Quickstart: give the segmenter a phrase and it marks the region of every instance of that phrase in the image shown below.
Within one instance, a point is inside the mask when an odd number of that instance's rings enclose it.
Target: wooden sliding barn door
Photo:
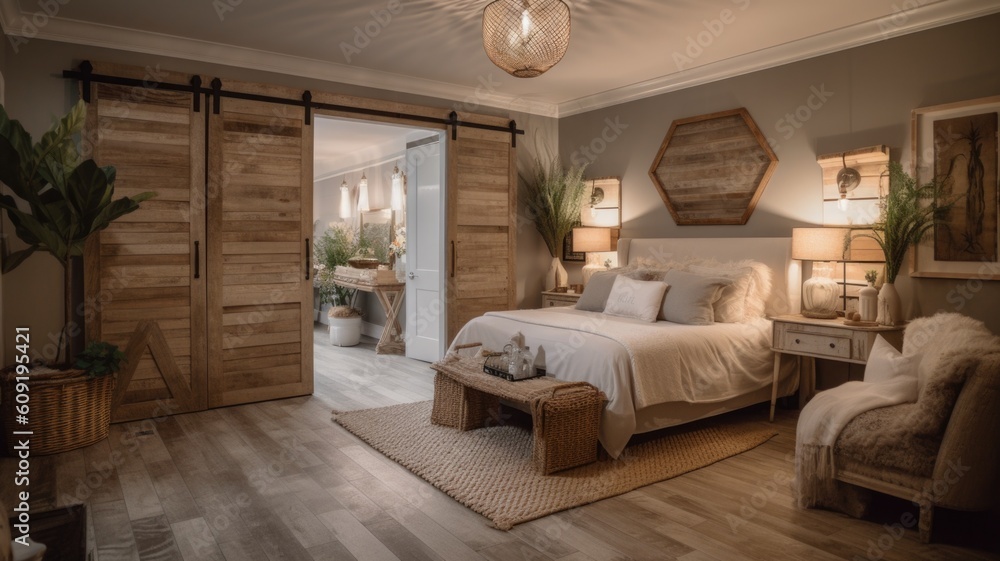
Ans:
[[[116,196],[153,191],[157,197],[142,203],[140,209],[121,218],[89,240],[84,259],[87,327],[87,340],[106,340],[126,350],[127,360],[117,381],[112,420],[123,421],[202,409],[206,407],[204,246],[205,241],[204,172],[205,121],[203,113],[194,113],[192,94],[94,83],[84,138],[92,144],[96,162],[117,167]],[[143,79],[142,70],[116,68],[116,72]],[[176,81],[188,78],[171,76]]]
[[[208,348],[213,350],[209,355],[209,407],[213,407],[309,394],[313,388],[311,243],[312,239],[312,127],[304,123],[304,108],[223,97],[219,114],[211,114],[209,131],[208,234]]]
[[[511,134],[462,127],[458,132],[458,137],[448,143],[449,178],[448,188],[448,338],[450,343],[461,328],[471,319],[490,311],[513,309],[516,305],[516,193],[517,189],[516,150],[511,146]]]

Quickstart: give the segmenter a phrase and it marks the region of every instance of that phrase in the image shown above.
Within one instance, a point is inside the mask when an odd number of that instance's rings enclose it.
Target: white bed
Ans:
[[[602,417],[600,441],[611,457],[618,457],[633,434],[659,429],[730,411],[770,400],[773,361],[770,320],[762,318],[736,323],[718,323],[702,326],[677,324],[665,321],[652,323],[567,308],[490,313],[472,320],[459,332],[452,346],[481,341],[489,349],[501,349],[515,332],[519,332],[551,376],[574,381],[585,381],[603,390],[609,400]],[[724,239],[621,239],[618,244],[619,264],[626,265],[650,258],[661,261],[711,257],[720,262],[755,259],[772,269],[772,291],[766,307],[768,316],[798,311],[799,269],[790,259],[790,238]],[[795,392],[798,376],[784,368],[779,385],[779,396]],[[641,352],[637,341],[646,342]],[[656,355],[649,347],[656,345]]]

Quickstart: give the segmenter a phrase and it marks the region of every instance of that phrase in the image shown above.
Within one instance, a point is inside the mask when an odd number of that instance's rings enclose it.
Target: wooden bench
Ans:
[[[512,382],[484,373],[482,360],[451,354],[431,366],[436,372],[431,423],[457,428],[462,431],[503,424],[500,409],[500,399],[525,407],[531,412],[533,427],[533,463],[541,473],[547,474],[587,464],[596,460],[601,413],[606,400],[604,394],[587,382],[567,382],[548,376]]]

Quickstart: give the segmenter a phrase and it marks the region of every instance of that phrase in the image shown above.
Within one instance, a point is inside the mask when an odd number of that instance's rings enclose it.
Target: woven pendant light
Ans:
[[[567,50],[570,37],[570,10],[562,0],[497,0],[486,6],[483,17],[483,45],[489,58],[497,66],[515,77],[526,78],[539,76],[559,62]]]

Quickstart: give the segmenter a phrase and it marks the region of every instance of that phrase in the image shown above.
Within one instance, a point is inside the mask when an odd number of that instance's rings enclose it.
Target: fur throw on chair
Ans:
[[[812,454],[807,447],[796,452],[805,456],[797,458],[797,503],[803,507],[819,506],[836,509],[854,516],[861,516],[867,508],[868,494],[854,487],[835,480],[837,467],[845,463],[861,464],[888,475],[894,473],[905,479],[932,477],[943,438],[957,400],[967,379],[975,373],[984,355],[1000,352],[1000,338],[995,336],[980,322],[959,314],[941,313],[932,317],[916,319],[908,325],[904,337],[903,356],[921,355],[917,367],[918,393],[917,402],[875,408],[860,413],[842,427],[828,456]],[[829,460],[831,469],[815,462]]]

